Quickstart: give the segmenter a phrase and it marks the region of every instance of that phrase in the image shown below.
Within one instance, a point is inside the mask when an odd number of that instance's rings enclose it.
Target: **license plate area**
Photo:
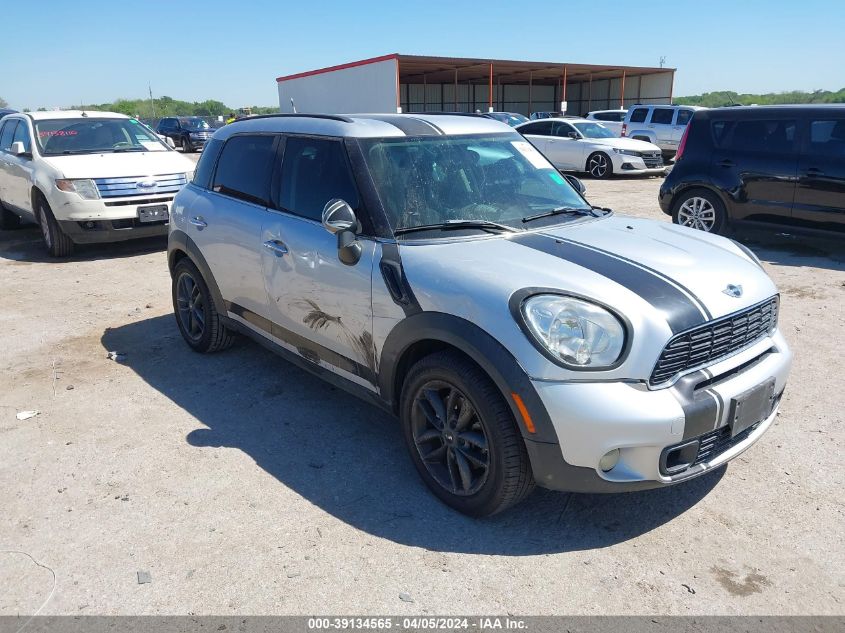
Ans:
[[[774,403],[775,378],[770,378],[769,380],[746,391],[731,400],[729,423],[731,430],[731,437],[735,436],[751,426],[767,418],[771,413]]]
[[[169,220],[168,206],[164,203],[159,205],[154,205],[138,207],[138,218],[140,223],[161,222],[165,222]]]

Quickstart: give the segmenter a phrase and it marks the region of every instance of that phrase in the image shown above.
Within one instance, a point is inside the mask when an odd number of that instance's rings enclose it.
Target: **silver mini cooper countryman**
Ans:
[[[753,254],[733,241],[665,223],[627,218],[593,206],[534,147],[505,125],[484,117],[449,115],[279,115],[246,119],[218,130],[204,151],[192,180],[173,201],[168,255],[176,320],[186,342],[200,353],[227,348],[236,332],[255,338],[297,364],[397,415],[412,459],[423,480],[442,501],[464,513],[477,516],[499,512],[524,498],[534,486],[585,492],[615,492],[671,485],[716,469],[754,444],[773,422],[792,358],[778,325],[778,291]]]

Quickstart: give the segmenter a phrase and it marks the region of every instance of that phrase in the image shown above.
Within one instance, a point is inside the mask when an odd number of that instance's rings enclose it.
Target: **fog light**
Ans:
[[[620,453],[619,449],[614,449],[608,452],[599,460],[599,467],[603,472],[607,472],[613,469],[619,461]]]

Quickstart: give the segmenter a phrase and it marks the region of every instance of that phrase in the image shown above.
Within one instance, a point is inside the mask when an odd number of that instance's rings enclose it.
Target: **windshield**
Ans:
[[[497,222],[519,229],[526,228],[523,217],[548,213],[564,207],[590,210],[589,206],[558,171],[529,143],[519,135],[509,133],[486,136],[467,136],[367,139],[361,141],[367,164],[393,230],[463,220]],[[553,221],[558,222],[570,219],[559,216]]]
[[[205,130],[210,128],[209,124],[204,120],[200,118],[196,117],[191,117],[189,118],[180,118],[179,121],[182,126],[188,128],[192,128],[201,129]]]
[[[598,123],[590,122],[574,122],[573,124],[584,137],[589,138],[616,138],[616,135],[607,128]]]
[[[97,153],[132,151],[167,151],[167,147],[147,128],[136,119],[113,119],[83,118],[38,120],[34,121],[37,144],[41,155],[51,155]]]

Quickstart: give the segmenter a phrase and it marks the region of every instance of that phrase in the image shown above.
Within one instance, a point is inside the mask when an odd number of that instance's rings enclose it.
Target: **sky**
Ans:
[[[575,1],[527,2],[516,0],[393,2],[157,0],[134,2],[82,0],[44,0],[34,3],[4,1],[0,17],[5,26],[0,43],[0,95],[14,108],[60,107],[147,96],[148,84],[156,97],[164,95],[187,101],[220,100],[232,107],[278,104],[275,77],[390,53],[602,64],[656,66],[664,55],[667,67],[677,68],[674,94],[680,96],[718,90],[742,92],[776,92],[790,90],[839,89],[845,87],[845,3],[841,0],[702,0]]]

